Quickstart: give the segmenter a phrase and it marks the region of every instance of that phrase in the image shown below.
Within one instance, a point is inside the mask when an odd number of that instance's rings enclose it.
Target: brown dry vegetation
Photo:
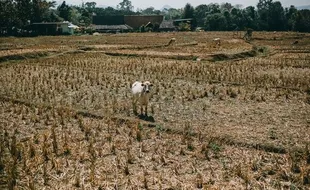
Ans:
[[[124,34],[93,36],[79,36],[20,38],[0,38],[0,189],[70,189],[193,189],[197,188],[210,189],[310,189],[310,35],[295,33],[254,33],[254,40],[249,44],[240,39],[234,39],[229,32],[167,33]],[[150,80],[154,85],[148,117],[138,117],[133,114],[131,102],[130,85],[136,80]],[[220,47],[216,46],[211,39],[221,37],[222,43]],[[177,39],[174,45],[166,45],[173,36]],[[290,45],[294,40],[299,40],[298,45]]]

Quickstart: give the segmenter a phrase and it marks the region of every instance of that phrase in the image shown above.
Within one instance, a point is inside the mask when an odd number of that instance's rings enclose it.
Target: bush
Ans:
[[[95,31],[91,28],[89,27],[85,29],[85,32],[88,34],[92,35],[94,32]]]
[[[178,30],[181,31],[191,31],[191,25],[187,23],[180,23],[178,27]]]
[[[143,25],[141,25],[139,29],[140,29],[140,32],[145,32],[145,26]]]

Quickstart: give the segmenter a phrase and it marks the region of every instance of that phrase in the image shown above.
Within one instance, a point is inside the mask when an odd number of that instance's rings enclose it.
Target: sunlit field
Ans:
[[[96,36],[53,36],[30,38],[0,38],[0,189],[181,189],[310,189],[310,34],[283,32],[253,32],[253,41],[247,42],[240,38],[243,34],[235,35],[231,32],[200,32],[174,33],[139,33],[107,34]],[[131,86],[137,80],[150,80],[153,84],[148,116],[137,115],[133,113]],[[221,44],[217,45],[212,39],[221,38]],[[176,38],[175,43],[167,45],[171,38]]]

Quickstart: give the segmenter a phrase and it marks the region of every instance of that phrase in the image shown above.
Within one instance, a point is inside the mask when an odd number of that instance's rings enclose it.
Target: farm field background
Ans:
[[[229,32],[181,32],[179,33],[142,33],[108,34],[97,36],[53,36],[30,38],[0,38],[0,189],[186,189],[310,189],[310,34],[287,32],[254,32],[252,41],[248,43]],[[154,84],[148,117],[138,117],[133,114],[131,99],[131,84],[137,80],[149,80]],[[213,38],[221,38],[221,46],[214,45]],[[167,45],[171,38],[176,38],[175,44]]]

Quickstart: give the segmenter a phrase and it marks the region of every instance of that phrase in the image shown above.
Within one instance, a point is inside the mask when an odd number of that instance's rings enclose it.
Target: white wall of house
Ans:
[[[68,23],[62,23],[60,27],[61,27],[62,31],[62,33],[70,33],[69,26],[68,28]]]

